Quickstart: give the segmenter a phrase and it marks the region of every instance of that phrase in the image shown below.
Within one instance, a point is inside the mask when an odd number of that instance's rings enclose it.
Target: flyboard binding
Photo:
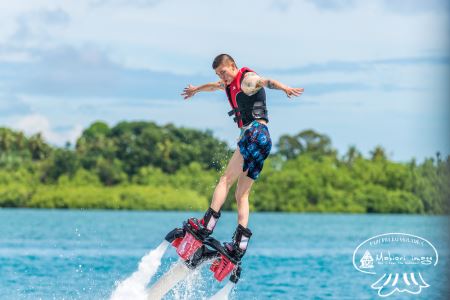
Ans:
[[[166,235],[165,240],[172,244],[176,248],[176,252],[184,262],[187,267],[192,270],[196,268],[203,262],[213,260],[210,269],[214,274],[214,278],[220,282],[231,273],[229,280],[236,284],[239,280],[241,271],[240,260],[231,255],[225,246],[221,245],[219,241],[203,232],[201,226],[196,218],[191,218],[184,222],[182,228],[175,228]]]

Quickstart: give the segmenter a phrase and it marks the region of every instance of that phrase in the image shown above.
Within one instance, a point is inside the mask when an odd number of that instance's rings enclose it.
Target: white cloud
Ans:
[[[30,135],[38,133],[42,134],[45,140],[55,145],[62,146],[68,141],[72,144],[74,144],[77,138],[81,135],[83,128],[81,125],[77,124],[73,126],[70,130],[63,132],[58,132],[53,129],[51,125],[49,120],[44,115],[38,114],[32,114],[20,118],[16,122],[12,127],[19,130],[23,131],[25,134]]]

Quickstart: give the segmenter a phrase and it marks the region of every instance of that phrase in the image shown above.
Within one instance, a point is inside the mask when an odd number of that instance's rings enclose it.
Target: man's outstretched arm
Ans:
[[[269,79],[261,77],[253,72],[246,73],[241,85],[241,89],[248,95],[252,95],[259,91],[262,87],[266,87],[270,89],[276,89],[284,91],[289,98],[299,96],[303,93],[304,89],[302,88],[293,88],[289,87],[278,81],[273,79]]]
[[[183,96],[185,100],[189,98],[194,96],[197,92],[209,92],[218,90],[222,90],[226,87],[222,81],[217,81],[219,82],[213,82],[205,84],[198,86],[193,86],[189,84],[185,89],[184,87],[183,93],[180,95]]]

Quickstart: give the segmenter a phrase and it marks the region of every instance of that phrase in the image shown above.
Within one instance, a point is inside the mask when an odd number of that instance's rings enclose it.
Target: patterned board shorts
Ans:
[[[238,143],[240,152],[244,159],[243,169],[244,173],[248,169],[247,176],[255,180],[258,178],[263,168],[264,161],[268,156],[271,150],[272,144],[268,128],[267,126],[256,121],[253,121],[249,127],[242,132]]]

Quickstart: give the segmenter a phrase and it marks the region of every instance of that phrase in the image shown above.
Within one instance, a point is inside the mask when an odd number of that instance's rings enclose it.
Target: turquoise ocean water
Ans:
[[[448,245],[449,236],[448,218],[436,216],[379,215],[300,214],[265,213],[252,213],[249,227],[255,232],[244,260],[241,280],[231,295],[231,299],[447,299],[446,291],[448,283],[449,256]],[[108,299],[118,282],[125,279],[136,270],[141,257],[160,244],[165,234],[190,216],[200,217],[201,213],[105,211],[0,209],[0,299]],[[372,236],[390,232],[402,232],[420,236],[432,242],[439,254],[438,266],[429,269],[422,275],[430,286],[417,295],[404,294],[381,298],[370,286],[378,277],[359,272],[353,267],[352,260],[353,251],[362,242]],[[223,286],[213,280],[212,275],[206,267],[196,274],[194,282],[178,288],[177,295],[187,299],[208,297]],[[236,213],[224,213],[216,229],[215,238],[228,241],[236,227]],[[177,259],[174,249],[170,249],[163,258],[161,267],[152,282]],[[189,294],[183,293],[183,289],[190,289]],[[173,293],[165,299],[175,298]]]

